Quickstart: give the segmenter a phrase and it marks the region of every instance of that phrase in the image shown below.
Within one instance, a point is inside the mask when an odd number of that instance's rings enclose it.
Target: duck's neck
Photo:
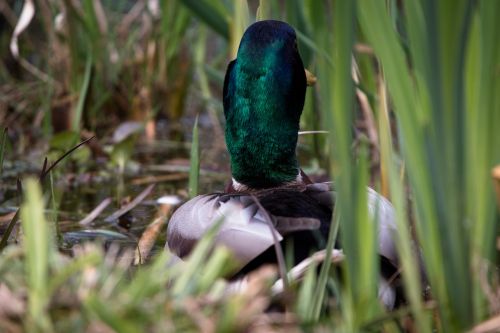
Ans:
[[[274,187],[296,182],[300,179],[298,164],[295,155],[295,147],[292,145],[270,144],[269,135],[266,140],[252,139],[246,140],[240,137],[234,138],[229,148],[231,156],[231,165],[234,188],[238,190],[254,189]],[[263,135],[268,135],[262,131],[258,131]]]
[[[264,188],[278,186],[296,181],[299,174],[299,168],[296,156],[296,148],[298,136],[300,115],[303,107],[305,91],[305,76],[302,64],[290,63],[283,63],[277,66],[275,56],[270,54],[265,63],[256,63],[242,56],[238,56],[238,60],[233,65],[226,78],[228,86],[224,99],[224,109],[226,117],[226,142],[231,158],[231,165],[233,178],[237,183],[250,188]]]
[[[226,123],[226,141],[231,158],[232,177],[238,182],[252,188],[261,188],[277,186],[294,181],[299,173],[298,163],[296,157],[296,147],[298,135],[298,125],[285,120],[273,119],[272,113],[267,113],[257,116],[260,121],[255,121],[256,116],[252,113],[252,108],[241,107],[238,116]]]

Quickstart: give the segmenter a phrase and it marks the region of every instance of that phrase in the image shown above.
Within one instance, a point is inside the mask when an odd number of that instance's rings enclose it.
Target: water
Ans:
[[[99,162],[89,161],[87,166],[80,163],[76,168],[71,162],[56,167],[57,171],[54,175],[54,188],[57,213],[53,208],[50,193],[50,183],[48,179],[44,184],[48,221],[57,221],[62,238],[59,245],[62,250],[69,251],[76,244],[91,240],[100,239],[107,245],[117,243],[125,247],[136,247],[137,242],[147,225],[153,221],[159,209],[156,199],[165,195],[175,195],[182,201],[187,200],[187,188],[189,165],[189,145],[162,140],[137,144],[131,162],[123,175],[119,175],[109,161]],[[4,215],[16,210],[18,206],[16,179],[38,174],[43,160],[40,153],[40,159],[32,158],[28,160],[18,160],[14,163],[8,161],[0,182],[0,215]],[[202,161],[202,174],[200,178],[200,193],[222,190],[228,177],[227,169],[217,170],[209,162],[207,169]],[[109,222],[104,220],[119,209],[121,205],[132,200],[153,182],[155,186],[147,198],[117,220]],[[82,225],[78,223],[107,198],[111,198],[111,202],[94,221],[87,225]],[[157,242],[157,248],[162,247],[165,236],[163,232]],[[8,224],[8,220],[0,224],[0,235],[4,232]],[[203,154],[210,153],[209,148]],[[217,159],[212,157],[206,160]]]

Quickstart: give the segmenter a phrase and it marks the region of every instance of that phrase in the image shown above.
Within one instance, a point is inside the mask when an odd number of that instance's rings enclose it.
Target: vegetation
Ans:
[[[496,18],[500,13],[500,2],[487,0],[397,1],[158,0],[142,1],[31,1],[9,0],[0,4],[0,228],[2,236],[0,259],[0,331],[13,332],[244,331],[301,330],[412,332],[492,332],[500,329],[498,250],[500,176],[491,170],[500,163],[500,93],[500,37]],[[143,252],[145,242],[154,242],[173,207],[156,203],[150,228],[124,229],[123,217],[135,206],[126,201],[112,220],[113,226],[98,223],[94,231],[99,239],[67,246],[69,231],[88,229],[88,223],[76,223],[97,204],[78,206],[79,218],[66,214],[65,203],[73,187],[112,185],[112,199],[117,207],[127,194],[128,185],[149,183],[137,175],[154,174],[153,181],[168,184],[161,190],[184,198],[222,186],[219,177],[228,175],[223,150],[221,90],[226,65],[235,54],[242,33],[252,21],[275,18],[290,23],[296,30],[305,67],[317,76],[317,84],[308,90],[301,126],[302,130],[327,130],[329,134],[302,135],[298,154],[305,171],[320,179],[324,169],[336,182],[338,191],[334,225],[328,245],[331,249],[340,226],[345,259],[340,263],[345,278],[341,284],[327,252],[316,279],[314,265],[287,290],[277,292],[277,269],[265,267],[251,275],[240,291],[223,277],[231,273],[231,255],[221,248],[209,253],[211,234],[202,241],[186,262],[175,262],[170,254],[160,248],[164,237],[158,237],[156,250]],[[377,298],[376,222],[368,219],[365,187],[369,185],[388,197],[395,206],[400,233],[397,240],[407,303],[392,313],[382,307]],[[93,134],[97,137],[70,154],[55,168],[43,166],[39,182],[26,175],[38,174],[45,155],[51,162]],[[143,147],[167,149],[155,175]],[[430,286],[421,285],[417,265],[422,259]],[[120,237],[133,237],[132,247],[120,243]],[[142,200],[151,192],[152,186],[138,196]],[[184,164],[170,163],[173,158],[186,160]],[[74,227],[63,224],[68,218]]]

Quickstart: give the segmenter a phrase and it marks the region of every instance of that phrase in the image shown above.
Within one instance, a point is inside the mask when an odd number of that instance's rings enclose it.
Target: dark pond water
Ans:
[[[119,243],[124,246],[135,247],[139,238],[149,223],[153,221],[159,209],[158,199],[164,196],[173,196],[181,202],[187,199],[187,188],[189,168],[189,144],[160,140],[136,145],[131,161],[123,174],[119,174],[114,166],[107,161],[88,161],[88,165],[79,165],[76,171],[71,161],[63,165],[57,166],[57,171],[53,175],[57,212],[53,208],[53,203],[50,193],[50,181],[44,182],[44,193],[46,197],[47,217],[49,221],[57,221],[59,230],[62,237],[59,245],[61,249],[68,250],[76,244],[89,240],[101,239],[106,243]],[[0,183],[0,216],[6,216],[0,224],[0,235],[3,235],[8,223],[8,214],[14,212],[19,205],[17,192],[16,179],[38,174],[40,170],[43,159],[41,155],[27,159],[21,158],[15,161],[6,160]],[[206,164],[202,159],[199,189],[200,193],[222,190],[228,177],[228,167],[224,168],[225,156],[208,156]],[[139,204],[118,219],[106,222],[106,218],[118,210],[124,204],[132,200],[151,184],[156,184],[150,194]],[[111,199],[110,204],[90,223],[83,225],[78,223],[107,198]],[[157,241],[157,251],[164,242],[164,234]],[[211,161],[218,161],[223,167],[218,167]],[[211,152],[208,146],[202,157]]]

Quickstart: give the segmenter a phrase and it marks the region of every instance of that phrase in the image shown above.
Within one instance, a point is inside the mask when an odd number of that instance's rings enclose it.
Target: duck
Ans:
[[[303,109],[308,79],[298,48],[296,33],[290,25],[282,21],[264,20],[250,25],[242,36],[236,58],[228,64],[223,86],[223,105],[226,122],[225,139],[230,158],[232,178],[224,191],[196,196],[179,207],[172,215],[167,227],[167,249],[181,260],[189,255],[198,242],[215,224],[220,223],[215,236],[215,246],[226,246],[238,263],[238,274],[246,274],[265,264],[277,264],[278,258],[274,244],[278,241],[284,253],[291,250],[295,264],[307,259],[313,252],[325,249],[331,223],[336,193],[334,184],[330,182],[314,183],[300,168],[296,152],[301,114]],[[397,232],[394,209],[389,201],[371,188],[367,188],[369,214],[378,220],[378,253],[381,259],[381,278],[387,283],[398,272],[399,262],[394,239]],[[396,301],[396,288],[380,287],[379,297],[387,308],[392,308]]]

